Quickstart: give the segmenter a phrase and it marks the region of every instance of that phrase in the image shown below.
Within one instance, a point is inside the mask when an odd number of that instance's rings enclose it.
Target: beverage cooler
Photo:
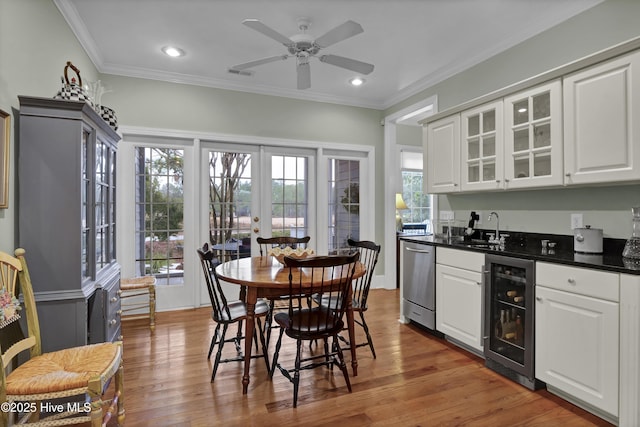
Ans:
[[[487,254],[485,260],[485,333],[484,352],[486,366],[530,389],[539,388],[543,384],[535,379],[534,360],[534,306],[534,261],[497,255]]]

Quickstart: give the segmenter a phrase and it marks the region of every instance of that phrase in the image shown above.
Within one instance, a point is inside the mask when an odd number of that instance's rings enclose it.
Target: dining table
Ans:
[[[251,360],[253,336],[255,328],[255,305],[259,298],[278,297],[289,295],[289,268],[284,265],[273,256],[256,256],[227,261],[215,267],[216,273],[220,280],[246,287],[246,304],[247,316],[245,325],[244,371],[242,380],[243,388],[243,394],[247,394],[250,378],[249,372]],[[346,313],[353,375],[357,376],[357,363],[355,339],[354,316],[353,312],[351,286],[347,297],[347,308]],[[293,279],[297,283],[302,274],[302,283],[308,285],[311,290],[313,283],[310,276],[301,269],[292,269]],[[363,276],[366,272],[365,266],[358,261],[354,273],[353,279]]]

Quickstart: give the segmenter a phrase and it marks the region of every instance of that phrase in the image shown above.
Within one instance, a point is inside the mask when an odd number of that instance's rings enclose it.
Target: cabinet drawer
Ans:
[[[439,247],[436,250],[436,263],[473,271],[478,272],[482,272],[485,261],[485,258],[483,253]]]
[[[619,302],[619,274],[589,269],[579,268],[540,262],[536,262],[536,285],[543,286],[555,289],[611,301]]]

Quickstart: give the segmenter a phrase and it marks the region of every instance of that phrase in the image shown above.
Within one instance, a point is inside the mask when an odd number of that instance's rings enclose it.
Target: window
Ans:
[[[328,254],[336,253],[348,247],[347,239],[360,240],[360,160],[350,160],[330,159],[328,173],[329,219]]]
[[[184,248],[183,217],[184,209],[183,186],[183,150],[162,148],[138,147],[136,153],[136,275],[155,275],[158,285],[179,284],[183,283],[183,252]]]
[[[282,236],[303,237],[309,234],[306,221],[308,213],[307,174],[307,157],[272,155],[271,159],[272,189],[272,236]]]
[[[406,151],[401,151],[401,157],[402,191],[403,198],[408,208],[400,212],[402,218],[403,224],[427,224],[427,231],[430,231],[429,223],[433,216],[433,196],[424,193],[422,161],[422,153]]]

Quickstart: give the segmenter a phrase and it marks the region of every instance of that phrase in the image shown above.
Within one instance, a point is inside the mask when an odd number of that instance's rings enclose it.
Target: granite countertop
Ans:
[[[478,245],[481,240],[465,241],[450,241],[446,239],[438,238],[432,235],[398,234],[399,239],[407,241],[438,246],[527,259],[609,271],[628,274],[640,275],[640,261],[636,262],[623,258],[621,254],[626,240],[604,238],[603,243],[603,254],[586,254],[573,252],[573,236],[539,234],[535,233],[517,233],[505,231],[500,234],[509,234],[504,247],[492,245]],[[544,239],[557,243],[554,249],[543,249],[540,241]]]

